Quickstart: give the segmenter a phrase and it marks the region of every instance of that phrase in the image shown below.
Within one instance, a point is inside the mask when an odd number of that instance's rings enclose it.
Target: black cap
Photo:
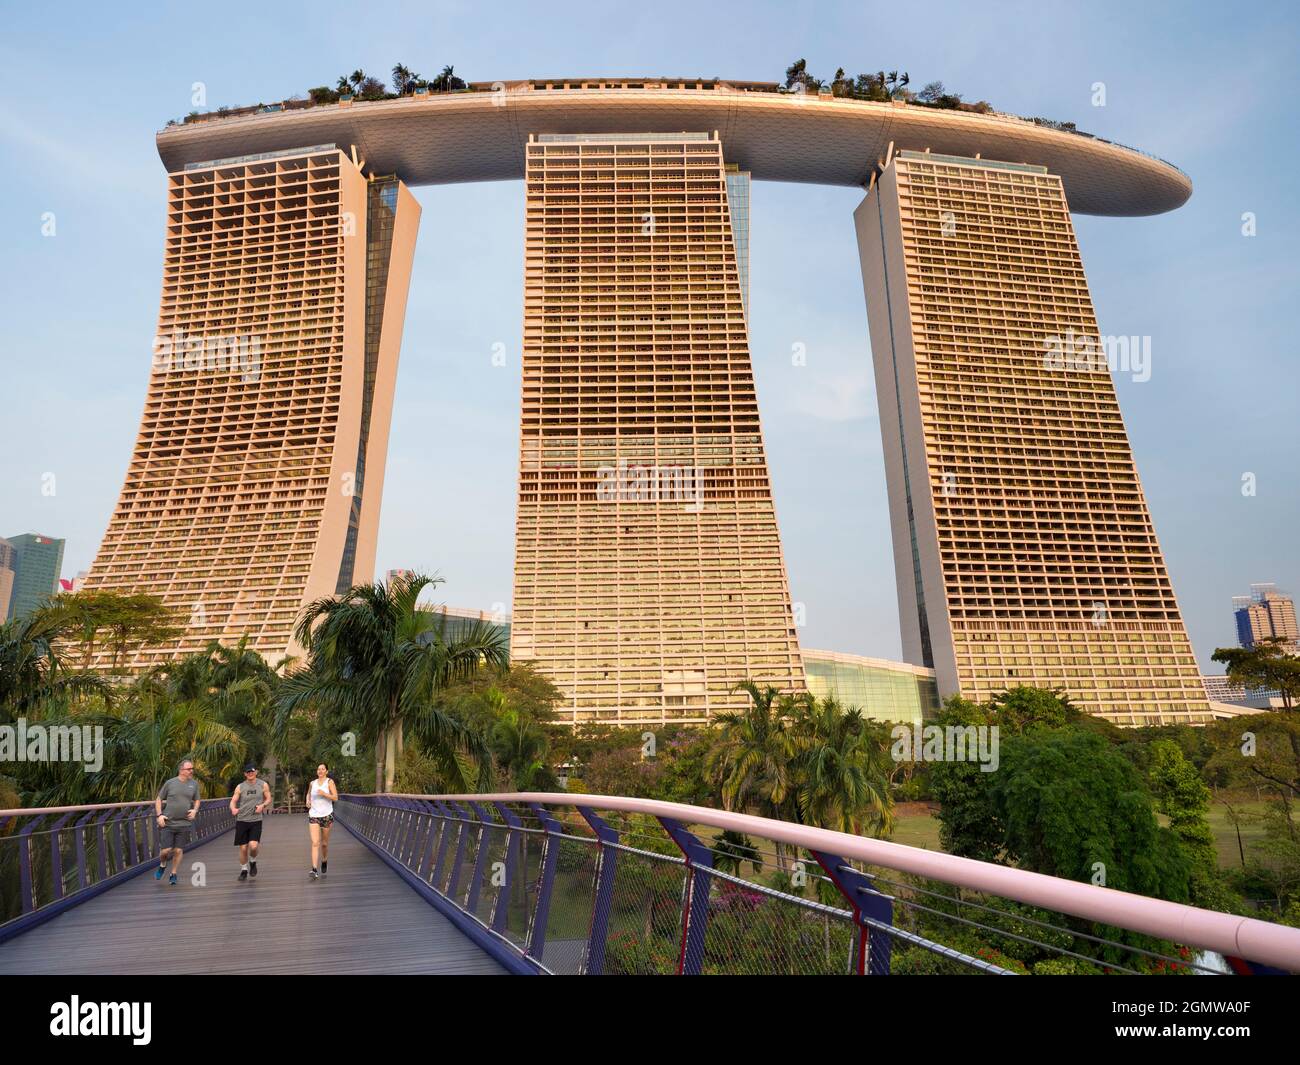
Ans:
[[[257,768],[254,763],[249,763],[244,766],[243,773],[256,772]]]

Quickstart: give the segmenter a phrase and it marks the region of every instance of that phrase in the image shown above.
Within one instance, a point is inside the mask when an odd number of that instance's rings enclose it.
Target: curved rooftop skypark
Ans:
[[[1191,194],[1191,181],[1175,166],[1141,151],[1085,134],[1002,113],[940,109],[900,100],[884,103],[777,90],[775,85],[751,82],[556,79],[552,81],[483,81],[462,92],[426,93],[390,100],[310,104],[301,100],[202,116],[166,127],[157,135],[158,151],[169,172],[197,163],[328,143],[356,151],[374,173],[399,175],[408,186],[519,179],[525,174],[525,147],[531,134],[717,131],[729,160],[755,179],[865,187],[891,148],[1038,165],[1061,177],[1071,210],[1083,214],[1134,216],[1162,213],[1181,206]]]

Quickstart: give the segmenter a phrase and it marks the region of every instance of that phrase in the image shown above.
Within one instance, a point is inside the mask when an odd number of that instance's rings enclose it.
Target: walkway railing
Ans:
[[[0,810],[0,942],[147,869],[155,862],[159,852],[159,834],[153,801],[110,804]],[[202,800],[189,846],[194,847],[229,830],[234,824],[227,798]]]
[[[452,796],[344,795],[337,807],[338,819],[513,972],[604,973],[898,974],[903,973],[1185,973],[1300,969],[1300,931],[931,851],[741,814],[649,800],[547,793]]]

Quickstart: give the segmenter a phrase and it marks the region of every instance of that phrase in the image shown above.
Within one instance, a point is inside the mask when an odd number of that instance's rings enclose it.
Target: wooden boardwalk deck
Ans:
[[[275,815],[266,820],[258,878],[240,883],[232,832],[184,855],[179,885],[172,887],[147,873],[110,890],[0,946],[0,973],[8,974],[309,973],[501,974],[505,971],[406,884],[345,829],[336,823],[331,836],[328,878],[309,881],[310,845],[305,815]],[[196,861],[206,866],[206,886],[190,883]]]

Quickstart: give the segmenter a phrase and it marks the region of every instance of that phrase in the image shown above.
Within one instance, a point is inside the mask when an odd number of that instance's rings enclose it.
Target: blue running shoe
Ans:
[[[178,875],[174,873],[169,876],[168,881],[170,886],[176,886],[178,882]]]
[[[160,866],[155,870],[154,879],[160,882],[164,875],[165,869],[165,864]]]

